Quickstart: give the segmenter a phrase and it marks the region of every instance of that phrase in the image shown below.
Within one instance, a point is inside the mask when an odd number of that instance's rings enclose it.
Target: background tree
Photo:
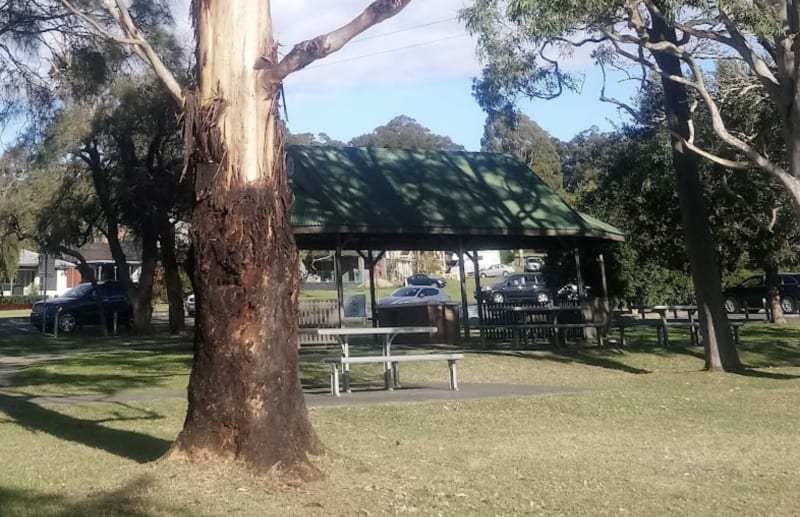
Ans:
[[[481,145],[482,151],[498,153],[509,153],[514,155],[527,165],[534,172],[549,186],[558,192],[563,191],[563,180],[561,170],[561,161],[550,135],[526,115],[519,112],[489,113],[485,124]]]
[[[647,47],[653,67],[661,78],[665,119],[672,138],[672,158],[685,239],[706,355],[706,368],[712,370],[737,371],[741,366],[723,305],[719,266],[707,221],[707,212],[700,182],[697,157],[689,141],[693,138],[690,99],[679,56],[669,50],[678,45],[678,35],[665,18],[652,14],[658,8],[648,1],[631,3],[609,1],[588,3],[569,0],[554,2],[519,0],[477,0],[475,5],[462,11],[461,15],[470,30],[477,34],[480,55],[488,63],[474,89],[482,105],[495,110],[506,109],[520,96],[551,98],[560,95],[564,88],[575,88],[576,80],[559,67],[559,48],[607,40],[617,44],[618,27],[635,27],[640,31],[636,37]],[[601,64],[608,60],[607,53],[595,53]],[[625,53],[626,49],[616,46],[616,52]],[[651,25],[640,23],[645,16]]]
[[[464,151],[463,146],[455,143],[449,137],[433,133],[430,129],[421,125],[414,119],[404,115],[400,115],[390,120],[386,125],[375,128],[373,132],[354,137],[349,141],[348,145],[360,147],[377,147],[411,149],[441,150]]]

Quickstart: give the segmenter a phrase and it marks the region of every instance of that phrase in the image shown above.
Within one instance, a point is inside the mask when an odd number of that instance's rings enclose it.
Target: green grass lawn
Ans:
[[[459,365],[460,382],[503,382],[579,388],[568,394],[516,399],[425,403],[312,409],[311,421],[332,454],[313,460],[326,477],[308,484],[284,483],[274,476],[254,478],[230,465],[196,465],[156,461],[181,429],[186,403],[179,399],[145,400],[143,395],[185,389],[190,361],[188,353],[168,346],[165,351],[140,349],[107,347],[101,351],[33,365],[16,375],[14,387],[0,390],[0,515],[72,516],[85,515],[459,515],[796,515],[800,504],[800,454],[796,451],[800,422],[800,325],[778,327],[756,323],[743,328],[742,359],[753,368],[744,375],[704,374],[700,348],[657,349],[647,345],[624,349],[580,349],[561,352],[513,350],[470,351]],[[66,395],[131,395],[126,402],[104,403],[51,402],[36,404],[30,397]],[[441,364],[419,363],[403,368],[404,380],[443,382]],[[318,382],[325,373],[316,363],[302,363],[303,381]],[[356,379],[380,382],[377,368],[356,369]]]

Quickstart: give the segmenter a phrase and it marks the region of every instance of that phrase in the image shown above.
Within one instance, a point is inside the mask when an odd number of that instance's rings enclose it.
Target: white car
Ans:
[[[417,303],[421,304],[440,303],[450,301],[449,295],[440,288],[431,286],[407,286],[396,290],[388,297],[382,298],[377,301],[377,306],[383,306],[405,304],[413,304]]]
[[[187,315],[192,317],[195,316],[195,298],[194,294],[190,294],[184,302],[185,311]]]
[[[500,264],[494,264],[480,270],[480,277],[484,278],[489,277],[498,277],[510,275],[516,273],[513,267],[508,265]]]

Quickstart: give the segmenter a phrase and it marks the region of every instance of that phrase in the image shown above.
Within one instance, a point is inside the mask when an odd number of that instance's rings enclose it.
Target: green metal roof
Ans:
[[[425,249],[439,246],[432,238],[458,237],[469,240],[472,245],[512,248],[541,243],[544,238],[584,238],[621,241],[625,237],[620,230],[571,208],[522,162],[510,155],[487,153],[388,149],[384,148],[339,148],[315,146],[292,146],[287,149],[287,165],[295,195],[295,202],[292,220],[299,246],[324,247],[331,243],[322,235],[378,240],[398,244],[394,249]]]

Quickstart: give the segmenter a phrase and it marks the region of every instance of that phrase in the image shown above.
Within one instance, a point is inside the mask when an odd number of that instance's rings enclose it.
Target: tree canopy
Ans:
[[[420,124],[414,119],[404,115],[400,115],[390,120],[387,124],[375,128],[373,132],[354,137],[349,141],[349,145],[360,147],[377,147],[438,150],[464,150],[464,147],[452,141],[449,137],[433,133],[430,129]]]
[[[504,113],[490,113],[487,118],[481,143],[483,151],[499,153],[509,153],[514,155],[522,161],[553,189],[559,191],[563,190],[560,158],[550,135],[526,115],[522,113]]]

